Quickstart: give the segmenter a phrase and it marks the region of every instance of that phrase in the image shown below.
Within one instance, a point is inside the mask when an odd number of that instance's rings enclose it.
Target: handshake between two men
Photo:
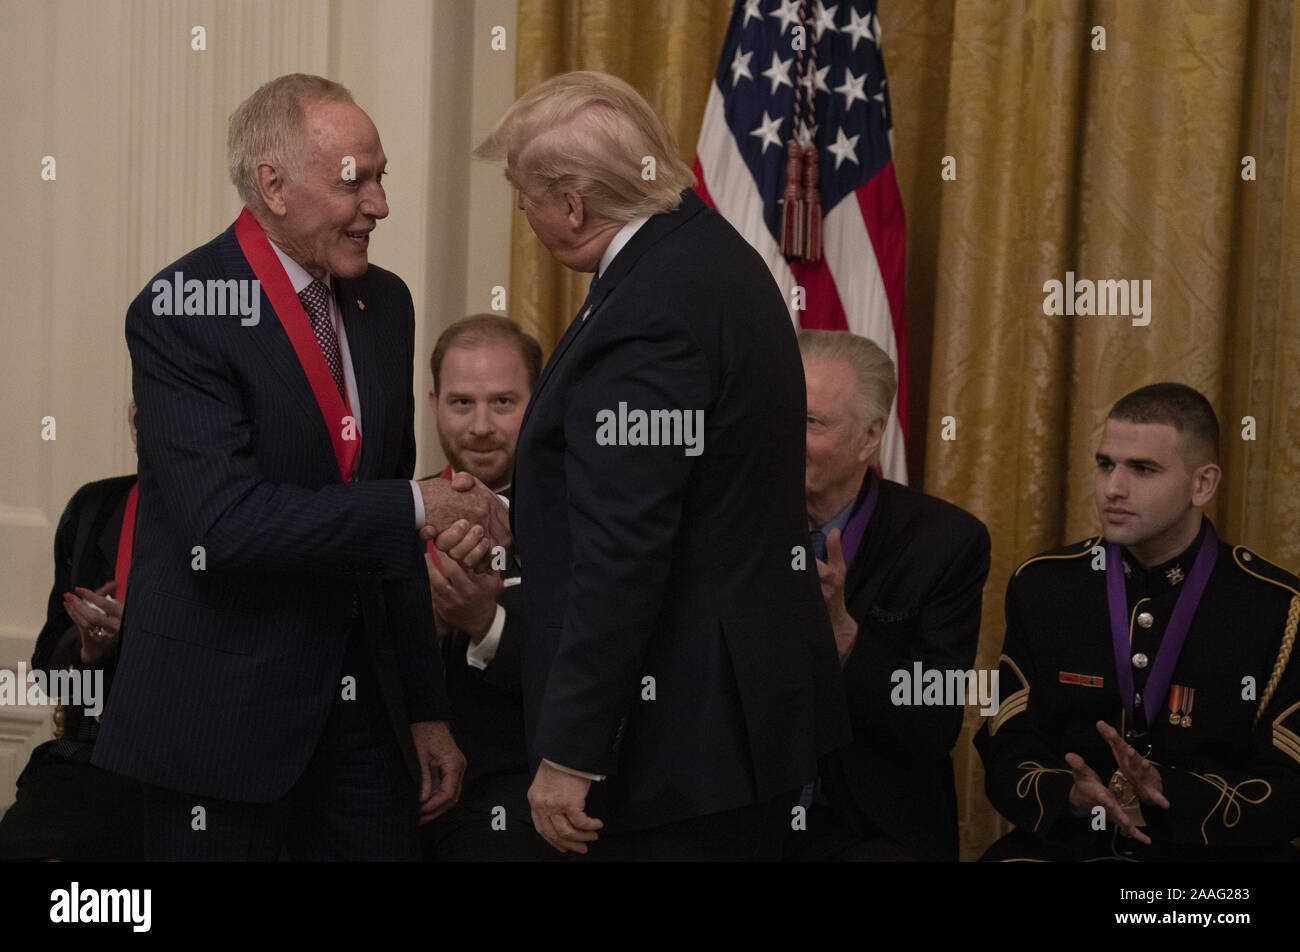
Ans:
[[[507,508],[503,501],[474,476],[461,471],[452,480],[434,479],[419,482],[426,522],[419,532],[422,541],[430,541],[467,571],[482,573],[492,570],[491,552],[498,546],[508,549],[511,543]],[[434,819],[452,807],[459,799],[467,762],[444,722],[422,721],[410,724],[420,770],[419,821],[424,823]]]
[[[423,499],[426,525],[420,530],[420,537],[426,541],[432,540],[440,552],[445,553],[467,570],[478,572],[490,571],[493,565],[490,555],[497,546],[508,550],[511,544],[508,510],[503,501],[477,478],[466,472],[459,472],[450,481],[443,479],[430,479],[418,483]]]

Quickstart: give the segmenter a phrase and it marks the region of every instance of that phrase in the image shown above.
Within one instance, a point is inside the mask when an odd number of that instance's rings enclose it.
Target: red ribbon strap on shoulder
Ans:
[[[115,599],[124,603],[132,554],[138,495],[138,482],[133,485],[128,495],[119,535],[119,540],[116,557],[114,578],[116,582]]]
[[[310,385],[327,428],[343,480],[350,481],[360,446],[359,435],[348,404],[340,395],[305,311],[286,273],[262,228],[246,207],[235,222],[235,232],[238,243],[268,298],[276,317],[287,335]],[[345,432],[352,435],[351,439],[345,438]]]

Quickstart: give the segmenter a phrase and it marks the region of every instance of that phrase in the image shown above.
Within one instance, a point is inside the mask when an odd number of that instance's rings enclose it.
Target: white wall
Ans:
[[[468,152],[513,98],[515,0],[52,0],[0,0],[0,75],[6,95],[0,101],[0,156],[11,180],[0,250],[9,277],[0,300],[0,387],[6,411],[0,417],[0,549],[0,668],[29,658],[52,580],[52,538],[60,513],[75,488],[89,481],[134,470],[134,458],[124,420],[131,378],[122,322],[126,304],[159,268],[228,227],[240,208],[223,166],[227,116],[259,83],[289,71],[317,72],[346,84],[375,121],[391,165],[386,184],[391,212],[372,240],[371,259],[405,278],[417,304],[417,428],[421,475],[443,465],[423,395],[428,386],[427,355],[440,328],[466,313],[487,309],[491,284],[507,284],[511,196],[496,169],[473,163]],[[48,732],[49,710],[0,707],[0,808],[11,801],[14,778],[31,746]],[[490,30],[497,23],[507,28],[508,52],[492,52]],[[41,180],[41,158],[55,156],[57,180]],[[192,27],[206,29],[206,51],[191,50]],[[41,419],[56,419],[56,440],[41,440]]]

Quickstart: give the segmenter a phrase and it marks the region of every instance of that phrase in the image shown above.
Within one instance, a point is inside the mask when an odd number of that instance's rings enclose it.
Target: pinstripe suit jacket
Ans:
[[[126,328],[137,405],[139,510],[118,674],[92,762],[148,783],[186,792],[249,802],[267,802],[285,795],[306,767],[339,689],[345,644],[359,611],[387,710],[412,771],[416,770],[408,723],[450,716],[410,486],[416,451],[413,426],[413,303],[404,282],[374,265],[360,279],[334,279],[361,402],[361,450],[353,482],[342,482],[324,420],[293,348],[264,293],[259,323],[245,327],[238,316],[156,316],[150,282],[127,309]],[[254,279],[232,228],[163,270],[161,279]]]

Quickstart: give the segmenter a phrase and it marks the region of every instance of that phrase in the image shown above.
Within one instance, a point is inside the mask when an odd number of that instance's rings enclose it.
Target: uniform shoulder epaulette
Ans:
[[[1237,569],[1254,578],[1282,589],[1291,598],[1279,648],[1271,673],[1263,689],[1255,717],[1257,723],[1268,707],[1281,681],[1293,652],[1300,620],[1300,580],[1295,575],[1272,563],[1245,546],[1237,545],[1232,547],[1232,560]],[[1295,709],[1294,705],[1280,716],[1275,723],[1275,744],[1281,726],[1280,722]],[[1300,761],[1300,738],[1297,738],[1296,750],[1285,749],[1288,755]]]
[[[1035,563],[1049,561],[1075,559],[1090,555],[1097,545],[1102,542],[1102,536],[1095,536],[1088,539],[1036,555],[1022,562],[1013,573],[1013,577],[1018,575],[1028,566]]]
[[[1292,596],[1300,597],[1300,578],[1264,558],[1244,545],[1232,546],[1233,561],[1238,569],[1253,577],[1272,584],[1288,591]]]

